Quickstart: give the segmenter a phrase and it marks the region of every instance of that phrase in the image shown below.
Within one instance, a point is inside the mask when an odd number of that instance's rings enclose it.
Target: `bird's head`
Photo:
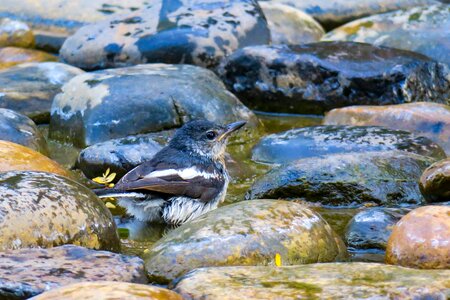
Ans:
[[[195,120],[187,123],[176,132],[169,145],[172,147],[177,149],[213,159],[221,159],[224,153],[228,138],[231,134],[246,124],[246,121],[240,121],[228,124],[229,125],[220,125],[204,120]]]

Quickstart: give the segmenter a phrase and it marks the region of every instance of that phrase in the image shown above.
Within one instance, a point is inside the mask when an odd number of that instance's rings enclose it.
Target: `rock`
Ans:
[[[186,300],[195,299],[221,299],[225,300],[238,299],[392,299],[446,299],[450,291],[449,286],[450,270],[417,270],[372,263],[329,263],[283,267],[238,267],[204,268],[192,271],[177,281],[176,285],[174,290],[182,295]]]
[[[388,242],[386,252],[386,263],[399,265],[407,267],[426,269],[450,269],[450,206],[426,206],[415,209],[402,218],[394,227]]]
[[[331,1],[319,0],[305,0],[301,1],[291,0],[270,0],[270,2],[286,4],[308,13],[321,23],[328,31],[340,25],[359,18],[366,16],[384,12],[413,7],[431,5],[439,2],[432,0],[397,0],[393,1],[389,0],[375,0],[357,1],[335,0]]]
[[[145,300],[182,300],[183,298],[175,292],[159,287],[133,283],[100,281],[102,282],[84,282],[72,284],[71,285],[49,291],[45,293],[32,298],[34,300],[56,300],[63,299],[67,300],[92,299],[100,300],[105,299],[122,299]]]
[[[88,281],[100,281],[99,289],[104,280],[142,283],[147,283],[142,260],[136,257],[132,257],[105,251],[96,251],[73,245],[65,245],[48,249],[31,249],[9,250],[0,253],[0,278],[0,299],[26,299],[49,290],[79,282]],[[111,287],[116,284],[119,289],[123,286],[119,283],[111,283]],[[47,299],[44,294],[37,299]],[[51,295],[58,290],[47,293]],[[58,299],[69,299],[64,296]],[[87,299],[81,297],[77,299]]]
[[[440,62],[450,65],[450,46],[448,42],[450,38],[450,5],[441,4],[421,7],[414,7],[408,10],[403,10],[367,17],[344,25],[328,33],[323,40],[364,42],[379,46],[384,46],[412,51],[420,53]]]
[[[251,45],[267,44],[270,40],[270,32],[260,8],[255,1],[251,0],[209,1],[211,0],[182,0],[174,2],[167,0],[156,0],[145,9],[136,11],[126,15],[114,16],[104,21],[84,26],[66,40],[60,51],[61,59],[66,62],[84,69],[94,69],[129,66],[144,63],[165,63],[176,64],[185,63],[214,68],[224,56],[231,54],[234,50]]]
[[[61,86],[75,76],[84,73],[80,69],[60,63],[52,62],[46,62],[42,63],[29,63],[23,64],[4,70],[0,71],[0,107],[12,109],[28,116],[38,123],[48,123],[50,118],[50,109],[54,96],[61,91]]]
[[[248,127],[256,124],[256,118],[252,112],[239,102],[237,98],[225,89],[222,83],[212,72],[202,68],[188,65],[176,65],[150,64],[125,68],[105,70],[92,73],[86,73],[75,77],[62,87],[62,92],[55,97],[52,107],[49,137],[57,140],[68,141],[80,147],[135,134],[159,131],[165,129],[178,127],[190,120],[200,118],[205,118],[218,123],[224,123],[240,120],[246,120],[250,123]]]
[[[45,52],[40,51],[32,49],[28,49],[12,47],[5,47],[0,49],[0,69],[10,68],[15,65],[28,62],[36,62],[53,61],[57,61],[57,57],[52,55]]]
[[[27,117],[12,110],[0,108],[0,139],[22,145],[48,156],[48,149],[46,140],[32,120]]]
[[[419,186],[420,184],[420,189],[425,198],[430,202],[442,202],[450,200],[450,158],[448,158],[435,163],[425,170],[420,179]]]
[[[425,169],[435,161],[431,158],[402,151],[379,152],[332,154],[322,157],[313,157],[300,159],[272,170],[257,180],[247,192],[245,199],[298,199],[330,206],[348,206],[352,207],[375,203],[376,205],[393,206],[401,205],[405,206],[423,204],[425,201],[419,190],[418,181],[420,176]]]
[[[438,63],[422,55],[407,51],[351,42],[323,42],[304,45],[251,46],[237,51],[225,59],[218,71],[227,87],[252,109],[269,112],[321,114],[330,109],[353,105],[381,105],[423,101],[430,102],[449,103],[450,95],[450,69],[446,65]]]
[[[115,172],[118,178],[122,177],[126,173],[135,167],[146,161],[149,160],[163,147],[153,139],[151,135],[144,135],[132,136],[108,141],[101,143],[95,144],[82,150],[79,155],[77,165],[88,178],[93,178],[101,175],[103,171],[110,168],[111,172]]]
[[[0,173],[11,171],[39,171],[52,173],[68,177],[71,176],[69,172],[57,163],[42,154],[35,151],[29,148],[12,142],[0,140]]]
[[[387,208],[377,207],[375,208],[370,208],[362,211],[355,215],[350,221],[347,226],[345,236],[346,242],[348,246],[354,249],[386,249],[387,242],[392,231],[392,227],[409,211],[405,209]]]
[[[8,172],[0,174],[0,224],[0,251],[31,247],[41,247],[46,248],[66,244],[74,244],[91,248],[115,251],[120,249],[119,239],[116,230],[116,226],[109,211],[100,199],[96,197],[94,193],[87,188],[67,178],[53,174],[41,172]]]
[[[271,34],[271,40],[272,44],[298,44],[315,42],[319,41],[325,32],[321,25],[314,20],[311,16],[302,11],[287,5],[282,4],[271,1],[272,2],[259,2],[267,21]]]
[[[170,281],[193,269],[200,267],[240,265],[273,265],[276,252],[282,256],[284,265],[288,265],[321,262],[329,262],[345,258],[346,254],[345,246],[342,241],[319,215],[308,208],[297,203],[282,201],[257,200],[236,203],[217,209],[168,233],[151,248],[144,252],[144,261],[150,280],[162,283]]]
[[[29,48],[33,47],[34,43],[34,37],[33,33],[30,29],[27,24],[7,18],[2,18],[0,21],[0,47],[6,47],[11,46],[25,48]]]
[[[58,53],[64,42],[67,37],[67,35],[63,33],[59,33],[44,31],[36,30],[34,31],[35,39],[35,48],[41,50],[52,53]]]
[[[379,106],[357,106],[335,109],[327,113],[323,121],[324,125],[344,125],[365,126],[369,125],[376,126],[381,126],[392,129],[406,130],[420,136],[424,136],[428,138],[441,146],[449,156],[450,154],[450,106],[441,104],[426,102],[411,103],[395,105]]]
[[[427,138],[423,137],[417,137],[408,132],[399,130],[387,129],[381,127],[329,125],[327,126],[317,126],[298,128],[279,133],[266,136],[253,148],[252,159],[258,162],[267,163],[287,163],[298,159],[338,153],[383,151],[392,150],[399,150],[431,157],[438,159],[442,159],[446,157],[445,153],[442,148]]]

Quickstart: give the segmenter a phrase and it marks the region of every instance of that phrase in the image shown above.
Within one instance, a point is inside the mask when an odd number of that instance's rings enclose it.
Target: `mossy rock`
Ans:
[[[0,18],[0,47],[4,47],[11,46],[25,48],[32,48],[35,42],[33,33],[29,27],[25,23],[7,18]]]
[[[22,63],[33,62],[56,61],[59,59],[55,56],[42,51],[32,49],[28,49],[12,47],[5,47],[0,49],[0,69],[5,69]]]

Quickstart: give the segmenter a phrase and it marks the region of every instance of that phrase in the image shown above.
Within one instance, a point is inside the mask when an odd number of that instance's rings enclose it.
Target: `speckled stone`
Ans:
[[[236,94],[243,103],[253,109],[270,112],[321,114],[330,109],[353,105],[381,105],[423,101],[429,102],[450,103],[450,70],[447,65],[438,63],[420,54],[402,50],[351,42],[321,42],[302,45],[251,46],[237,51],[225,59],[218,71],[229,90]]]
[[[54,62],[45,62],[41,63],[29,63],[21,64],[11,68],[0,71],[0,107],[11,109],[26,115],[38,123],[48,123],[50,118],[50,109],[54,96],[61,91],[61,86],[75,76],[84,73],[82,70],[65,64]]]
[[[109,211],[100,199],[96,197],[94,193],[87,188],[67,178],[53,174],[41,172],[7,172],[0,175],[0,251],[31,247],[42,247],[46,248],[66,244],[74,244],[91,248],[115,251],[120,249],[119,239],[116,230],[116,226]]]
[[[29,148],[46,155],[48,154],[48,149],[46,140],[33,121],[27,117],[12,110],[0,108],[0,139],[22,145]]]
[[[432,5],[420,7],[414,7],[407,10],[403,10],[377,15],[370,16],[344,25],[328,33],[322,40],[347,41],[351,41],[368,43],[380,46],[385,46],[417,52],[436,60],[450,65],[450,27],[450,5],[446,4]]]
[[[284,265],[288,265],[321,262],[330,262],[344,259],[346,255],[345,246],[342,241],[326,222],[316,213],[305,206],[293,202],[264,200],[241,202],[226,206],[210,212],[193,221],[187,223],[168,233],[151,248],[144,252],[144,261],[150,280],[162,283],[170,281],[193,269],[200,267],[240,265],[274,265],[275,254],[279,253],[282,257]]]
[[[119,283],[115,283],[111,281],[119,281],[139,283],[147,283],[142,260],[136,257],[132,257],[105,251],[96,251],[73,245],[67,245],[48,249],[32,249],[8,250],[0,253],[0,299],[26,299],[49,290],[79,282],[92,281],[94,286],[96,281],[100,281],[99,290],[103,281],[109,280],[111,285],[117,284],[119,289],[124,287]],[[36,299],[55,299],[53,298],[45,298],[45,293]],[[70,299],[60,294],[61,299]],[[98,297],[94,299],[107,299]],[[51,291],[49,295],[55,293]],[[81,284],[79,291],[83,285]],[[79,299],[87,299],[80,297]]]
[[[418,270],[373,263],[329,263],[325,264],[314,264],[301,266],[271,267],[239,267],[205,268],[192,271],[176,282],[175,291],[181,294],[186,300],[197,299],[209,300],[214,299],[228,300],[253,299],[269,300],[274,299],[284,299],[288,300],[303,299],[446,299],[450,294],[450,270]]]
[[[332,154],[321,157],[313,157],[300,159],[273,169],[256,181],[245,195],[246,199],[284,199],[303,200],[330,206],[348,206],[352,207],[370,204],[390,206],[402,205],[402,206],[423,204],[425,200],[419,190],[418,181],[423,171],[436,160],[427,157],[402,151],[387,151],[383,152],[371,152],[336,154]]]
[[[326,125],[381,126],[388,128],[400,130],[405,130],[413,133],[418,136],[423,136],[428,138],[438,144],[443,148],[447,155],[450,155],[450,106],[441,104],[426,102],[419,102],[406,104],[379,106],[357,106],[335,109],[327,113],[322,123]]]
[[[450,158],[445,159],[435,163],[425,170],[420,179],[420,188],[422,193],[426,199],[430,202],[441,202],[450,201]]]
[[[8,18],[0,18],[0,47],[15,46],[13,47],[29,48],[33,47],[34,43],[34,37],[33,33],[26,23],[18,21],[12,20]]]
[[[55,97],[52,105],[49,137],[54,139],[71,142],[78,146],[83,147],[115,138],[119,138],[141,133],[155,132],[171,128],[177,128],[189,120],[202,118],[215,122],[224,124],[239,120],[248,120],[247,128],[253,127],[258,123],[255,115],[227,90],[219,79],[210,71],[196,66],[186,65],[149,64],[125,68],[111,69],[90,73],[86,73],[75,77],[62,87],[62,92]]]
[[[418,137],[408,132],[404,131],[372,126],[356,126],[334,125],[327,125],[325,126],[317,126],[298,128],[279,133],[273,134],[263,137],[257,145],[253,148],[252,159],[255,161],[265,163],[287,163],[298,159],[338,153],[358,152],[362,153],[366,152],[394,150],[399,150],[431,157],[438,159],[442,159],[447,156],[441,147],[427,138],[423,137]]]
[[[10,68],[11,67],[22,63],[33,62],[57,61],[57,57],[45,52],[32,49],[28,49],[13,47],[5,47],[0,49],[0,69]]]
[[[450,269],[450,206],[426,206],[415,209],[402,218],[394,227],[388,242],[386,252],[386,262],[390,264],[394,264],[412,268],[431,269]]]

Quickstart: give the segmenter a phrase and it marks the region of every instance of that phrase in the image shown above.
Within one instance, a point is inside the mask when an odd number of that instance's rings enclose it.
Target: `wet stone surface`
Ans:
[[[29,27],[25,23],[7,18],[0,18],[0,47],[7,47],[9,46],[25,48],[29,48],[33,47],[34,43],[34,37],[33,33]]]
[[[24,63],[35,62],[57,61],[57,57],[48,53],[42,51],[31,49],[27,49],[15,47],[5,47],[0,49],[0,69],[4,69],[9,68],[16,65]]]
[[[449,68],[444,64],[440,64],[422,55],[407,51],[351,42],[323,42],[304,45],[288,46],[284,45],[247,47],[237,51],[225,59],[219,70],[219,74],[228,88],[239,97],[242,102],[253,109],[269,112],[321,114],[330,109],[353,105],[381,105],[423,101],[429,102],[448,103],[450,94]]]
[[[52,289],[78,282],[89,281],[121,281],[139,283],[148,283],[145,275],[143,261],[136,257],[132,257],[105,251],[96,251],[73,245],[66,245],[48,249],[31,249],[9,250],[0,253],[0,298],[14,300],[28,298]],[[67,299],[65,296],[58,299]]]
[[[442,202],[450,200],[450,158],[448,158],[435,163],[425,170],[420,179],[420,188],[422,193],[426,199],[430,202]]]

